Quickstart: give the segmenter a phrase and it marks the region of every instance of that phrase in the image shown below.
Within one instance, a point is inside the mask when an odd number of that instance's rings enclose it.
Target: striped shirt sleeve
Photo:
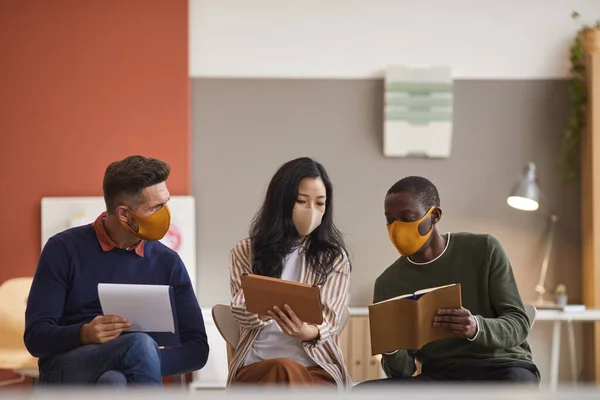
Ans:
[[[321,299],[323,306],[323,323],[317,326],[319,330],[319,338],[311,345],[318,346],[323,344],[333,335],[337,334],[342,314],[346,305],[347,296],[350,282],[350,263],[347,255],[345,254],[336,263],[331,273],[324,284],[320,287]]]
[[[247,312],[246,307],[244,293],[241,286],[241,276],[245,273],[251,273],[250,257],[251,243],[248,238],[239,242],[232,250],[230,256],[230,286],[232,298],[231,303],[231,310],[233,316],[243,328],[253,329],[262,327],[273,321],[264,321],[256,314]]]

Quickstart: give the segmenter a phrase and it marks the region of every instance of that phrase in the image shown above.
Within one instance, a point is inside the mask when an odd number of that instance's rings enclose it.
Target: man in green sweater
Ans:
[[[388,379],[365,382],[361,385],[424,381],[504,381],[539,384],[539,372],[533,361],[530,347],[526,341],[530,326],[514,277],[510,261],[499,241],[489,234],[453,233],[441,234],[437,225],[442,215],[438,191],[434,184],[425,178],[412,176],[400,180],[390,188],[385,199],[385,213],[390,239],[401,255],[375,282],[374,303],[422,289],[456,283],[461,283],[463,309],[438,310],[438,314],[432,322],[433,326],[449,330],[455,337],[432,342],[419,349],[400,349],[382,356],[382,365]],[[412,377],[416,370],[415,357],[422,365],[422,374]]]

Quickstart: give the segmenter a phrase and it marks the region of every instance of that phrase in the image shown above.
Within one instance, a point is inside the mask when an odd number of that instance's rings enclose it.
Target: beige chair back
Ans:
[[[536,307],[532,305],[528,304],[525,305],[525,310],[529,319],[530,323],[530,329],[533,327],[536,319],[537,311]]]
[[[227,352],[228,364],[230,363],[233,354],[239,342],[240,336],[240,327],[238,323],[234,318],[231,312],[230,306],[222,304],[218,304],[212,307],[212,314],[213,320],[219,332],[227,344]]]
[[[18,378],[0,381],[0,387],[23,382],[26,376],[37,378],[38,374],[37,363],[37,359],[30,355],[25,347],[23,339],[25,324],[25,315],[27,300],[33,279],[31,277],[11,278],[0,285],[0,369],[12,370],[18,374]]]
[[[5,349],[15,349],[13,350],[25,349],[23,341],[23,337],[25,324],[25,313],[27,301],[33,278],[29,277],[11,278],[0,285],[0,348]]]
[[[349,313],[349,307],[347,306],[345,306],[341,317],[340,320],[340,322],[338,330],[338,335],[342,333],[348,321]]]

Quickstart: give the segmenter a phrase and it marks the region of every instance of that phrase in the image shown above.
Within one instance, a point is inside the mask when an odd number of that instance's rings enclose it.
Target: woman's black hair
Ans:
[[[271,179],[263,204],[253,220],[250,229],[250,236],[254,257],[252,267],[252,272],[259,275],[280,278],[282,273],[284,258],[294,250],[299,244],[299,234],[293,222],[292,213],[298,197],[299,187],[301,180],[307,178],[321,178],[326,189],[326,205],[321,224],[306,238],[305,255],[308,267],[317,275],[319,284],[323,284],[331,272],[337,259],[342,257],[346,251],[342,235],[333,222],[333,189],[332,184],[323,165],[306,156],[288,162],[282,165]]]

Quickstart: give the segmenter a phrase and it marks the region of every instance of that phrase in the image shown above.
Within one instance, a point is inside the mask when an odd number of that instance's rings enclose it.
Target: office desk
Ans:
[[[571,370],[573,382],[577,382],[577,366],[575,340],[573,322],[600,322],[600,310],[592,309],[581,311],[538,310],[536,316],[536,323],[544,321],[553,322],[551,357],[550,382],[550,389],[555,392],[558,386],[559,363],[561,343],[561,330],[563,323],[566,323],[568,330],[568,334],[570,357]]]

